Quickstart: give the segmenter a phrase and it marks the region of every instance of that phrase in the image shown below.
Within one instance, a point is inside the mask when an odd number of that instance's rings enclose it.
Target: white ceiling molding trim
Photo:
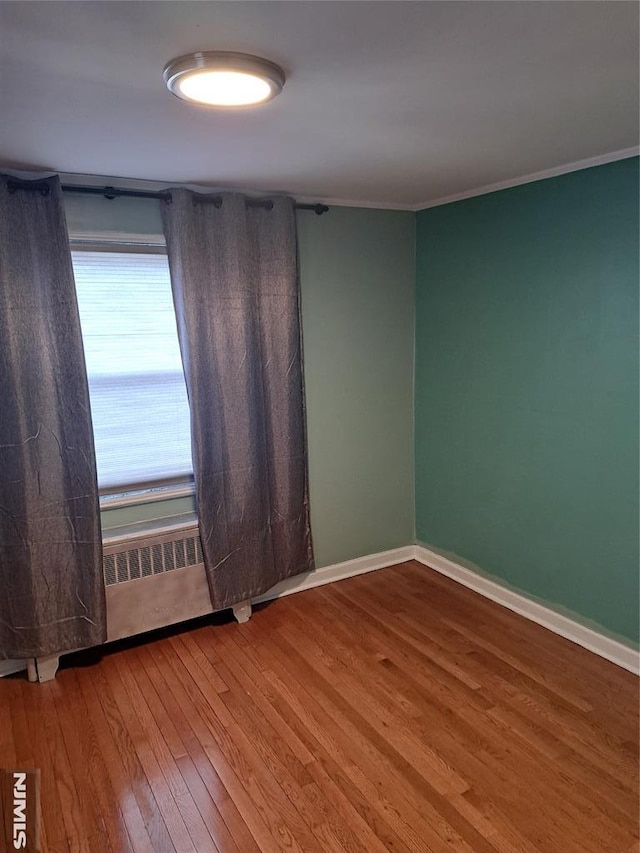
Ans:
[[[49,166],[62,173],[129,175],[166,184],[218,184],[268,194],[275,190],[343,206],[416,210],[554,175],[604,161],[582,161],[602,152],[616,152],[639,144],[638,4],[625,2],[412,2],[405,0],[350,2],[199,2],[115,3],[108,0],[0,3],[0,68],[2,111],[0,162],[7,168],[39,170]],[[264,55],[286,71],[287,83],[278,98],[253,110],[212,110],[181,101],[166,91],[161,71],[168,60],[199,48]]]
[[[371,200],[359,200],[335,197],[328,197],[321,194],[295,196],[297,203],[321,203],[331,206],[416,212],[550,178],[626,159],[640,155],[640,146],[634,146],[514,178],[448,196],[411,205],[407,205]],[[180,182],[171,182],[109,176],[63,173],[59,173],[62,183],[113,186],[121,188],[148,190],[164,190],[177,186],[181,186]],[[197,184],[185,184],[188,188],[198,192],[212,193],[219,192],[239,192],[262,197],[288,194],[281,191],[253,191],[247,188]],[[40,177],[43,173],[29,172],[23,170],[7,169],[7,172],[22,178]],[[45,171],[55,174],[53,170]]]
[[[414,212],[451,203],[542,180],[626,159],[640,155],[640,145],[604,154],[545,170],[484,186],[437,199],[426,201],[411,208]]]

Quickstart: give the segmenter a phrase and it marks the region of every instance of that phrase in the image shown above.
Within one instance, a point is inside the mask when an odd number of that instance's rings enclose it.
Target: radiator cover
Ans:
[[[103,545],[103,563],[104,581],[106,586],[159,574],[188,566],[198,565],[203,563],[201,544],[197,527],[191,527],[166,533],[156,533],[152,535],[118,541]]]
[[[212,609],[197,526],[191,525],[168,531],[159,531],[107,541],[103,547],[103,565],[107,611],[107,640],[116,640],[212,613]]]

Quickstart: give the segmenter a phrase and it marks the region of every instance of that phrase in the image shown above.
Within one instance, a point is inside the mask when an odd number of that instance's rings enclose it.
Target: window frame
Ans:
[[[123,507],[139,505],[193,496],[195,492],[194,478],[192,473],[188,479],[181,475],[150,481],[145,481],[118,486],[98,487],[100,510],[117,509]],[[160,255],[167,256],[166,243],[164,238],[151,239],[146,235],[136,239],[129,235],[125,238],[120,234],[111,239],[92,235],[85,237],[69,237],[70,253],[86,252],[121,253]]]

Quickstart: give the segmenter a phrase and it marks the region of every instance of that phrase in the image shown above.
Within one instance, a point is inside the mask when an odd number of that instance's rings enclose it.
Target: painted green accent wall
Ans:
[[[466,560],[518,589],[601,625],[606,631],[638,641],[639,570],[638,565],[638,160],[634,158],[419,212],[417,219],[416,347],[416,524],[418,541]]]
[[[409,212],[332,207],[329,213],[319,218],[310,213],[298,218],[309,454],[312,530],[317,567],[413,543],[414,531],[413,477],[413,364],[415,217]]]
[[[321,218],[310,212],[298,213],[298,221],[309,453],[311,516],[317,567],[413,543],[414,530],[413,459],[413,368],[415,217],[413,213],[334,207]],[[113,202],[69,196],[67,214],[71,230],[103,233],[124,231],[152,235],[161,230],[156,202],[121,200]],[[188,497],[175,500],[109,510],[102,513],[103,530],[113,532],[136,522],[192,513],[194,504]]]

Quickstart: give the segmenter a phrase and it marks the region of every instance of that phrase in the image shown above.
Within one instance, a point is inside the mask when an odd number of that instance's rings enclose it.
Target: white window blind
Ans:
[[[192,471],[190,444],[190,419],[177,334],[166,254],[108,251],[73,251],[72,255],[88,376],[96,451],[99,486],[102,492],[124,492],[148,485],[190,478]]]

